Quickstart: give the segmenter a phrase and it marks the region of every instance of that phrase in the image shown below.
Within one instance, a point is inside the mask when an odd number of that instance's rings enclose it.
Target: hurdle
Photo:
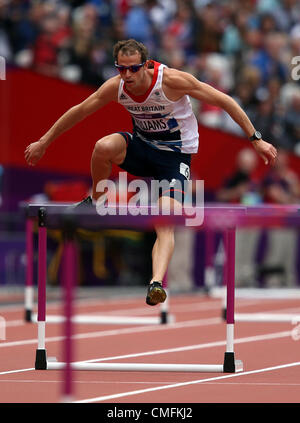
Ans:
[[[240,219],[239,226],[248,228],[255,227],[275,228],[278,227],[299,227],[300,223],[300,206],[296,204],[282,205],[274,205],[264,204],[256,206],[248,206],[245,215]],[[236,288],[235,293],[235,298],[256,299],[300,299],[300,289],[294,288]],[[288,322],[296,325],[300,320],[300,314],[286,313],[274,313],[268,312],[264,313],[260,312],[258,313],[235,313],[235,321],[244,322],[255,322],[259,323],[274,322]],[[223,299],[223,305],[222,316],[226,320],[226,306],[224,287],[210,286],[209,295],[213,298],[219,298]],[[227,271],[226,258],[225,260],[225,274]],[[225,240],[226,243],[226,235]]]
[[[106,363],[72,362],[72,349],[71,345],[73,316],[72,305],[73,290],[76,285],[74,233],[76,226],[83,226],[98,228],[102,225],[113,226],[141,227],[145,229],[159,224],[164,225],[183,225],[185,221],[185,216],[138,215],[138,216],[125,215],[99,217],[95,211],[87,209],[73,215],[69,213],[63,215],[62,210],[45,208],[41,211],[47,221],[47,226],[54,228],[61,227],[64,233],[64,260],[63,264],[65,311],[64,321],[65,329],[65,362],[58,362],[47,359],[45,340],[45,320],[46,314],[45,287],[46,283],[45,274],[45,268],[41,267],[41,273],[38,282],[38,346],[36,353],[35,370],[65,370],[65,395],[70,396],[71,370],[123,371],[160,372],[202,372],[233,373],[243,371],[243,361],[235,359],[234,344],[234,293],[235,239],[234,214],[243,212],[243,207],[224,206],[217,208],[217,216],[215,216],[215,208],[206,209],[207,215],[206,224],[210,225],[217,220],[217,224],[228,230],[227,252],[230,264],[228,273],[230,277],[227,281],[227,314],[226,337],[226,348],[222,364],[201,364],[121,363]]]
[[[67,207],[71,207],[72,203],[59,203],[51,202],[49,203],[21,203],[20,206],[25,212],[26,224],[25,228],[26,236],[26,273],[24,293],[24,318],[26,322],[30,322],[37,323],[38,319],[37,313],[33,313],[34,305],[34,279],[33,275],[34,251],[33,241],[34,223],[38,221],[38,260],[39,266],[46,262],[47,254],[47,225],[44,212],[45,208],[65,211]],[[89,324],[98,325],[102,324],[113,325],[143,325],[164,324],[173,323],[175,320],[175,316],[169,313],[169,305],[170,293],[168,287],[167,272],[163,280],[163,286],[167,294],[167,298],[165,302],[160,305],[160,312],[158,316],[148,317],[92,315],[94,316],[84,315],[79,315],[74,318],[74,322],[82,324]],[[65,320],[64,316],[58,315],[47,315],[47,323],[60,323]],[[39,268],[38,269],[38,278],[46,271]]]

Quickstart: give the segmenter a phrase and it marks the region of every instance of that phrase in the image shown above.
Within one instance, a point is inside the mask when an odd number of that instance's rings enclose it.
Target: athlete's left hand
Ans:
[[[253,146],[257,152],[262,158],[267,166],[269,163],[270,165],[274,165],[277,157],[277,149],[271,144],[261,139],[261,140],[254,141],[252,142]]]
[[[45,153],[46,149],[42,142],[41,141],[37,141],[32,143],[26,147],[24,154],[25,155],[25,159],[30,166],[35,166],[36,164],[41,158]]]

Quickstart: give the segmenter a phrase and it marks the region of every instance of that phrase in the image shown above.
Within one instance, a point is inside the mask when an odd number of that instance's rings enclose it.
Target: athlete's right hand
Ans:
[[[26,147],[24,154],[27,162],[30,166],[34,166],[41,158],[44,154],[46,150],[46,149],[42,142],[38,141],[33,143],[32,143]]]

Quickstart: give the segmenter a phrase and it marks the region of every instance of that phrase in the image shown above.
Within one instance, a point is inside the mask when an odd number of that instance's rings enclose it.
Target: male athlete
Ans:
[[[191,157],[198,149],[198,125],[191,106],[189,96],[204,102],[223,108],[240,126],[258,154],[262,157],[266,164],[275,162],[277,152],[274,146],[263,140],[260,133],[256,130],[243,110],[231,97],[198,80],[190,74],[171,68],[147,58],[147,49],[143,44],[131,39],[116,43],[113,53],[119,74],[103,83],[96,91],[81,103],[74,106],[61,116],[48,131],[36,142],[30,144],[25,151],[25,158],[29,165],[35,165],[41,158],[50,144],[64,132],[111,101],[116,101],[123,105],[133,117],[133,133],[113,133],[97,141],[91,159],[91,173],[93,182],[92,197],[82,200],[84,204],[95,204],[105,193],[96,191],[98,182],[109,179],[113,162],[134,176],[148,176],[158,180],[179,181],[183,183],[189,176]],[[165,301],[167,295],[161,285],[174,249],[174,228],[170,227],[155,228],[157,237],[152,250],[152,278],[147,290],[146,304],[155,305]],[[159,207],[181,207],[176,191],[170,182],[170,189],[160,194]]]

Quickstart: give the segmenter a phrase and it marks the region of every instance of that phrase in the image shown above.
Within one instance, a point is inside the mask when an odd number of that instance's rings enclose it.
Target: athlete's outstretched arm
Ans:
[[[34,142],[27,146],[25,150],[25,159],[29,165],[34,166],[41,158],[45,153],[48,146],[57,138],[65,132],[94,112],[108,103],[117,99],[117,95],[119,82],[119,77],[114,77],[105,82],[101,87],[82,102],[72,107],[64,113],[42,137],[36,142]]]
[[[229,114],[232,118],[243,130],[247,138],[251,137],[256,130],[245,112],[233,98],[227,95],[207,84],[199,81],[193,76],[190,74],[172,69],[170,69],[164,80],[167,86],[176,91],[180,95],[187,95],[204,102],[220,107]],[[262,158],[266,164],[274,164],[277,154],[276,148],[271,144],[263,140],[256,140],[251,142],[255,149]]]

